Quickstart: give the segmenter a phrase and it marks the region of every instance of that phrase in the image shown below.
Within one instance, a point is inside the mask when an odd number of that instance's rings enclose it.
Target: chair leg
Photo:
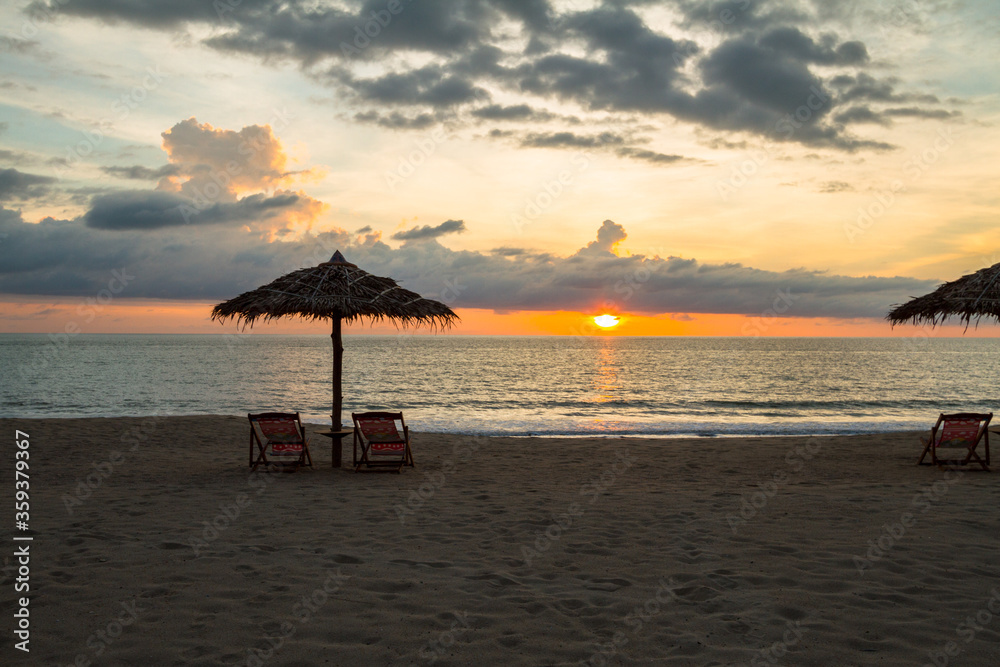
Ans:
[[[933,437],[928,440],[918,460],[917,465],[923,465],[923,461],[931,447],[931,445],[933,442]],[[932,451],[932,459],[934,458]],[[929,465],[933,464],[933,460]]]

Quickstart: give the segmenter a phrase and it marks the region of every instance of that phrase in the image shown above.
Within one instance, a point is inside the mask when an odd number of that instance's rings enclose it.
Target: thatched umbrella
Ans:
[[[934,326],[942,322],[949,317],[957,315],[967,328],[974,318],[977,326],[982,316],[991,317],[1000,321],[1000,263],[994,265],[940,286],[929,294],[915,298],[891,310],[886,317],[892,325],[900,324],[909,321],[913,323],[927,322]]]
[[[448,328],[460,318],[447,306],[401,287],[393,279],[373,276],[347,261],[338,249],[329,261],[314,267],[301,269],[285,275],[266,285],[216,305],[212,312],[212,320],[236,319],[238,324],[253,326],[258,319],[269,320],[289,316],[299,316],[313,320],[328,318],[332,320],[333,366],[332,382],[333,396],[331,419],[335,431],[341,431],[342,387],[341,381],[343,349],[340,324],[365,319],[376,321],[388,320],[397,325],[427,325]]]

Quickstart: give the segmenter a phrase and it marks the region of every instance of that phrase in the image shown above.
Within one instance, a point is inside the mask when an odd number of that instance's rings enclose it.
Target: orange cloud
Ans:
[[[201,195],[210,182],[234,198],[240,194],[272,189],[285,183],[288,176],[287,164],[288,158],[284,147],[268,125],[250,125],[238,131],[213,128],[209,123],[200,124],[192,117],[177,124],[162,134],[162,147],[167,152],[169,161],[182,169],[182,178],[172,177],[166,182],[171,186],[180,185],[181,194],[193,195],[195,187]]]
[[[246,225],[247,229],[260,232],[269,240],[309,231],[329,206],[301,191],[294,192],[283,188],[296,179],[315,180],[323,174],[322,170],[288,171],[288,153],[269,125],[250,125],[238,131],[215,128],[206,122],[201,124],[193,117],[178,123],[162,134],[162,145],[171,164],[178,166],[177,172],[160,180],[156,189],[177,193],[191,200],[199,210],[205,210],[217,203],[235,203],[252,196],[267,193],[274,202],[287,202],[294,197],[294,205],[276,207]]]

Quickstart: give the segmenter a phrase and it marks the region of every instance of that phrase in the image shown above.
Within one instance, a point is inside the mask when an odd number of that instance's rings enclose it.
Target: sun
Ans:
[[[604,328],[610,328],[618,325],[620,321],[618,316],[607,314],[602,314],[602,315],[594,317],[594,323],[598,326]]]

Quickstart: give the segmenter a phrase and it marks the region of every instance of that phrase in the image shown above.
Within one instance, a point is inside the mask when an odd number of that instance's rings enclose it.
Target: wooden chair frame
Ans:
[[[400,473],[403,466],[414,467],[414,463],[410,443],[409,431],[401,413],[383,412],[368,412],[364,413],[352,413],[352,420],[354,424],[353,448],[353,461],[355,468],[355,472],[368,472],[379,471]],[[389,419],[400,422],[402,426],[402,437],[396,440],[382,441],[386,444],[404,444],[402,457],[385,460],[377,460],[372,458],[371,447],[373,443],[364,436],[359,421],[365,419]],[[399,435],[398,427],[395,434]]]
[[[295,471],[300,467],[306,465],[313,468],[312,461],[304,428],[298,412],[288,413],[274,412],[270,413],[247,413],[250,424],[250,439],[249,464],[252,471],[256,471],[257,467],[263,464],[268,471],[272,465],[277,469]],[[266,419],[287,421],[295,426],[296,432],[299,438],[299,442],[285,443],[280,444],[301,444],[302,449],[298,458],[293,461],[272,460],[268,459],[267,452],[268,446],[273,444],[262,431],[258,434],[259,423],[260,419]],[[258,451],[257,459],[254,458],[254,447],[255,443]],[[261,441],[261,434],[265,439]]]
[[[930,437],[925,444],[923,451],[918,461],[918,465],[957,466],[962,466],[974,463],[980,465],[984,471],[990,471],[989,434],[988,427],[992,418],[993,414],[968,413],[942,414],[931,429]],[[964,446],[967,451],[966,457],[960,459],[941,459],[937,456],[939,432],[942,432],[947,421],[974,420],[981,422],[975,440]],[[980,457],[976,450],[981,440],[984,444],[985,458]],[[923,462],[929,451],[932,459],[928,462]],[[953,447],[958,450],[962,447]]]

